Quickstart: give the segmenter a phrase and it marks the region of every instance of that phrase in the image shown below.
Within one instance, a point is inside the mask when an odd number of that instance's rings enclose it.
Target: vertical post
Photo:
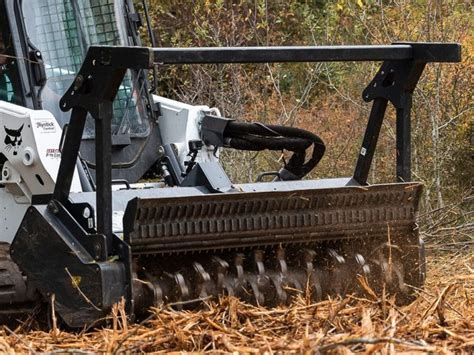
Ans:
[[[368,176],[375,151],[378,139],[388,102],[387,98],[375,98],[373,102],[362,145],[358,158],[353,178],[361,185],[365,185],[367,182]]]
[[[96,196],[97,218],[97,232],[106,236],[108,251],[112,249],[111,243],[112,239],[112,191],[111,182],[112,178],[111,173],[112,169],[111,134],[111,119],[113,115],[113,105],[112,101],[104,100],[99,103],[98,112],[98,117],[95,117],[96,139],[95,155],[96,159]]]
[[[71,186],[75,170],[84,128],[88,111],[81,107],[75,107],[72,111],[70,121],[65,136],[61,153],[61,159],[53,195],[53,199],[65,204],[68,200]]]
[[[412,103],[412,93],[405,93],[405,98],[403,107],[396,109],[396,150],[397,154],[396,161],[396,174],[398,182],[407,182],[411,181],[411,120],[410,115]]]

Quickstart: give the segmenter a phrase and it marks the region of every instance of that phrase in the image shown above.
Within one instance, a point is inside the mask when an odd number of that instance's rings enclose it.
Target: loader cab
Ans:
[[[69,122],[70,114],[62,112],[59,107],[59,100],[71,84],[82,63],[89,46],[93,45],[130,46],[140,45],[138,34],[141,18],[136,14],[131,0],[0,0],[0,4],[5,10],[0,11],[1,24],[7,34],[18,32],[17,40],[10,46],[14,57],[31,59],[22,62],[26,69],[18,74],[11,67],[8,71],[8,75],[0,76],[1,99],[34,109],[44,109],[51,112],[62,127]],[[135,182],[154,164],[156,157],[145,152],[155,148],[160,136],[155,128],[155,115],[146,78],[148,73],[143,70],[129,70],[126,75],[116,96],[113,109],[112,131],[113,157],[113,179],[124,179],[130,182]],[[88,117],[81,145],[81,157],[94,178],[95,172],[95,126],[93,117]],[[22,85],[31,90],[19,90],[18,95],[14,94],[14,88]],[[24,81],[19,85],[14,85],[17,78]]]

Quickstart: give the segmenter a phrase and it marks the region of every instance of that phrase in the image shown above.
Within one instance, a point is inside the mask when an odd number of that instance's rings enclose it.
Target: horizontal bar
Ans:
[[[211,64],[234,63],[264,63],[287,62],[323,62],[346,61],[393,61],[412,60],[420,62],[459,62],[461,58],[461,46],[456,43],[400,43],[389,45],[358,45],[336,46],[295,46],[273,47],[213,47],[167,48],[127,47],[101,46],[92,46],[88,49],[92,58],[99,59],[103,66],[109,66],[117,68],[144,69],[153,67],[153,63],[166,64]]]
[[[256,63],[289,62],[320,62],[343,61],[385,61],[412,60],[424,62],[458,62],[461,58],[460,45],[455,43],[400,43],[391,45],[320,46],[258,47],[231,47],[171,48],[152,48],[155,63],[172,64],[200,64],[223,63]]]
[[[413,46],[406,44],[398,45],[374,46],[365,45],[357,46],[316,46],[298,47],[294,46],[284,47],[228,47],[174,48],[152,48],[155,63],[172,64],[200,64],[223,63],[262,63],[285,62],[319,62],[342,61],[373,61],[396,60],[405,60],[412,59],[413,55]]]
[[[457,43],[426,42],[410,43],[413,48],[413,56],[416,61],[423,62],[461,62],[461,45]],[[406,44],[404,43],[396,43],[396,45],[401,44]]]

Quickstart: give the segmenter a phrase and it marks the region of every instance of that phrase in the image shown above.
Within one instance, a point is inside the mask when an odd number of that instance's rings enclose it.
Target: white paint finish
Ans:
[[[52,114],[47,111],[40,110],[36,111],[2,101],[0,101],[0,151],[7,159],[3,167],[2,176],[0,180],[0,242],[6,242],[10,243],[13,239],[26,211],[31,204],[31,195],[51,194],[54,189],[55,181],[60,162],[60,154],[58,150],[62,133],[61,129]],[[7,134],[5,127],[17,131],[22,125],[21,136],[21,143],[10,147],[5,142]],[[81,192],[80,182],[76,171],[72,185],[72,191]]]
[[[11,242],[31,201],[31,196],[37,194],[49,194],[53,192],[55,180],[59,167],[61,156],[59,149],[61,137],[61,129],[54,117],[50,112],[42,110],[35,111],[23,107],[0,101],[0,150],[7,158],[4,168],[9,169],[9,179],[2,182],[6,187],[0,188],[0,241]],[[212,109],[207,106],[194,106],[154,95],[154,101],[160,103],[162,114],[159,119],[160,132],[164,143],[175,144],[178,149],[178,159],[184,170],[184,162],[190,158],[186,155],[189,153],[188,144],[189,140],[200,140],[200,122],[206,113],[220,115],[217,109]],[[22,142],[14,155],[12,149],[7,149],[4,141],[6,132],[3,131],[3,126],[16,130],[22,126]],[[215,161],[219,159],[214,154],[214,146],[204,146],[197,156],[197,162]],[[113,217],[114,231],[120,233],[122,228],[123,211],[114,211]],[[81,192],[80,184],[77,172],[73,179],[72,192]],[[40,175],[43,185],[38,181],[36,174]]]
[[[51,113],[43,110],[32,110],[0,100],[0,152],[7,158],[8,162],[5,166],[12,171],[12,175],[22,177],[18,179],[2,179],[2,183],[7,186],[7,190],[13,193],[19,198],[26,197],[29,202],[32,195],[49,194],[53,192],[56,177],[60,162],[59,148],[62,132],[60,127]],[[13,147],[6,144],[5,139],[7,135],[6,128],[13,130],[21,130],[21,143]],[[72,185],[72,191],[81,191],[80,182],[76,172]]]
[[[211,112],[216,115],[221,115],[217,109],[206,106],[194,106],[159,96],[153,95],[154,103],[159,103],[161,108],[161,115],[158,120],[160,129],[161,137],[164,144],[175,144],[178,150],[178,160],[185,170],[184,162],[190,158],[186,156],[189,152],[188,145],[189,140],[200,140],[200,123],[205,114]],[[214,147],[210,146],[203,146],[197,157],[196,161],[201,162],[215,161],[219,159],[214,154]]]

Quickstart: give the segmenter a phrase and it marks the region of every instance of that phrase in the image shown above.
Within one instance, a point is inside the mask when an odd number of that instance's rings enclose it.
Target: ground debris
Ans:
[[[348,296],[343,299],[333,299],[311,304],[302,296],[291,307],[270,309],[251,306],[233,298],[223,298],[216,302],[207,302],[203,308],[197,311],[176,311],[168,307],[157,308],[149,319],[141,324],[130,324],[127,320],[119,304],[112,313],[109,327],[76,333],[63,331],[56,328],[48,332],[3,327],[0,331],[0,353],[68,352],[79,353],[127,353],[161,351],[208,351],[254,353],[292,352],[337,353],[362,352],[366,353],[421,352],[449,353],[474,352],[474,307],[473,258],[472,253],[454,256],[448,254],[429,257],[429,273],[426,287],[412,304],[402,307],[395,306],[391,297],[375,299],[373,294],[368,293],[366,298]]]

